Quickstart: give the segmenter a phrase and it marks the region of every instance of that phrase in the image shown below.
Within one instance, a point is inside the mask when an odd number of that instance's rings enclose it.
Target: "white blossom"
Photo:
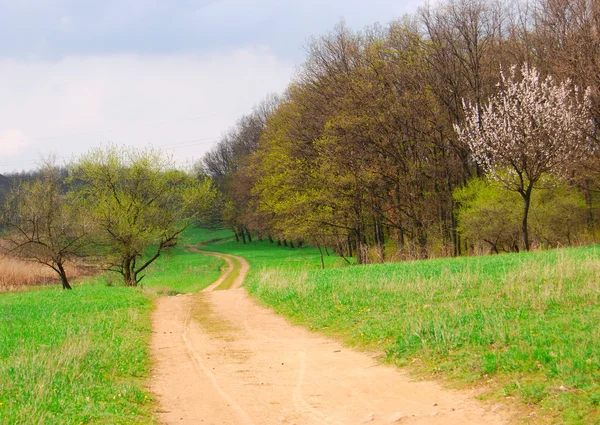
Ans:
[[[508,78],[502,73],[498,93],[490,98],[486,105],[464,104],[466,118],[462,126],[454,125],[460,140],[468,145],[475,161],[494,177],[518,192],[530,184],[538,181],[542,174],[550,172],[563,175],[575,163],[586,157],[591,151],[591,134],[594,126],[590,117],[591,100],[589,88],[583,93],[568,80],[559,84],[551,76],[541,80],[538,70],[523,65],[519,79],[514,65]]]

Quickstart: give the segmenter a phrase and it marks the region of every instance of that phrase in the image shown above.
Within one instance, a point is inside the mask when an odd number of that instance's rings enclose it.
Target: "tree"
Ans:
[[[487,244],[492,252],[511,251],[518,250],[518,243],[521,232],[521,215],[519,209],[522,200],[518,193],[508,190],[498,181],[484,177],[471,179],[465,187],[455,190],[454,196],[459,205],[457,216],[459,225],[458,229],[471,246],[479,247],[483,242]],[[586,212],[585,199],[580,191],[555,178],[544,176],[539,182],[539,187],[532,195],[532,205],[529,221],[531,242],[548,247],[570,245],[580,240],[580,236],[584,234],[586,225]]]
[[[468,145],[476,162],[507,188],[520,194],[523,201],[521,227],[524,249],[529,251],[528,219],[532,191],[542,176],[547,173],[567,174],[569,167],[588,156],[591,150],[590,137],[593,129],[590,114],[590,100],[589,91],[582,93],[567,80],[558,84],[550,75],[543,80],[536,69],[526,66],[521,69],[522,78],[518,81],[516,69],[513,65],[508,78],[502,72],[499,92],[491,97],[486,105],[465,104],[466,116],[463,125],[454,125],[460,139]]]
[[[88,213],[95,221],[99,229],[95,239],[99,247],[104,248],[107,260],[106,268],[122,275],[127,286],[137,286],[144,276],[143,272],[166,250],[175,246],[181,233],[199,217],[209,212],[215,197],[211,179],[199,180],[183,171],[175,170],[170,159],[163,152],[153,149],[137,150],[111,146],[105,149],[95,149],[84,155],[71,165],[73,185]]]
[[[45,265],[53,269],[60,277],[63,289],[71,289],[65,267],[67,262],[80,255],[87,242],[86,237],[90,232],[91,222],[85,218],[72,196],[65,194],[63,188],[60,169],[47,160],[36,179],[24,181],[14,187],[7,196],[4,206],[2,219],[9,232],[5,239],[9,245],[9,252]]]
[[[518,247],[520,220],[518,209],[520,198],[517,193],[506,190],[498,181],[481,178],[475,178],[470,180],[466,186],[455,190],[454,196],[459,205],[457,214],[458,230],[467,241],[476,246],[481,242],[488,244],[491,251],[495,253],[514,250]]]

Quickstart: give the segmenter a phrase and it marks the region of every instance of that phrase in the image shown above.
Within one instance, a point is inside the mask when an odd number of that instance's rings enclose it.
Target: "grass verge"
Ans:
[[[180,293],[192,293],[200,291],[218,279],[221,273],[221,269],[226,265],[224,260],[211,256],[188,251],[186,247],[188,241],[185,237],[180,246],[175,247],[173,251],[163,256],[148,268],[147,276],[142,280],[141,285],[145,288],[160,294],[173,295]]]

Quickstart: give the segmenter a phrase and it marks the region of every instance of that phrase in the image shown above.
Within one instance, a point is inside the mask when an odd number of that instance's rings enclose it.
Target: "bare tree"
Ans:
[[[551,77],[542,80],[536,69],[524,65],[521,70],[522,78],[518,80],[516,67],[512,66],[509,78],[501,74],[500,92],[490,97],[487,105],[465,104],[466,118],[464,124],[455,126],[459,138],[471,148],[473,157],[481,166],[508,189],[518,192],[523,200],[522,228],[524,248],[528,251],[530,247],[527,224],[532,190],[545,173],[565,174],[569,166],[588,156],[591,150],[590,139],[593,128],[590,112],[591,105],[589,91],[582,93],[567,80],[559,84]]]
[[[9,252],[26,259],[32,260],[52,268],[60,277],[63,289],[71,289],[65,267],[66,263],[81,254],[86,242],[85,238],[90,230],[91,223],[84,218],[76,203],[70,201],[62,189],[60,169],[48,161],[43,165],[38,178],[22,182],[14,187],[9,193],[5,202],[2,217],[3,224],[9,229],[5,239],[8,244]]]

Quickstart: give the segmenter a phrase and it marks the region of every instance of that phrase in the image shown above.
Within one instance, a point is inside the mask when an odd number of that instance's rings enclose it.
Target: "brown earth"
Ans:
[[[198,294],[161,298],[154,313],[152,350],[155,363],[151,388],[159,400],[159,419],[166,424],[212,424],[217,425],[240,424],[377,424],[506,424],[509,419],[508,412],[502,405],[490,406],[474,400],[471,392],[444,389],[436,382],[413,381],[407,374],[392,367],[380,365],[372,355],[353,351],[332,340],[292,325],[269,309],[261,307],[240,287],[249,267],[245,260],[235,257],[243,266],[232,290],[214,291],[220,281]],[[227,260],[231,272],[233,264],[225,255],[215,254]]]

